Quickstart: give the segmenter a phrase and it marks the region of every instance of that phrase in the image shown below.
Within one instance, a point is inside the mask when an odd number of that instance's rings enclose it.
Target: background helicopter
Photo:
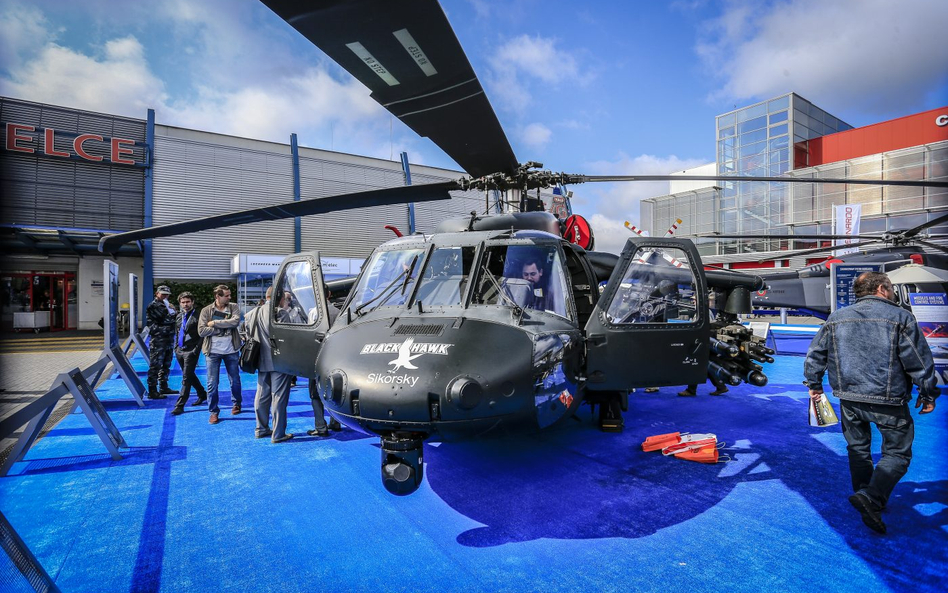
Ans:
[[[767,380],[759,363],[770,361],[770,351],[736,320],[736,314],[750,312],[750,293],[763,285],[758,277],[722,271],[705,271],[690,240],[630,238],[621,256],[594,252],[592,232],[580,217],[562,221],[546,211],[538,193],[541,188],[585,182],[683,180],[682,176],[591,176],[543,171],[539,163],[519,164],[496,117],[441,8],[435,0],[402,1],[304,2],[268,0],[263,2],[369,88],[374,99],[418,133],[431,139],[472,176],[455,181],[386,189],[300,201],[183,222],[104,237],[99,248],[107,252],[126,242],[249,223],[383,204],[449,199],[451,190],[500,190],[511,212],[497,216],[471,216],[443,221],[434,234],[394,238],[376,249],[354,282],[337,321],[330,323],[318,252],[288,256],[275,278],[274,318],[271,333],[277,370],[310,378],[331,414],[346,425],[380,436],[382,481],[390,493],[409,494],[421,484],[425,439],[458,440],[489,434],[549,427],[571,416],[583,402],[600,405],[599,420],[605,430],[622,430],[622,412],[632,387],[700,383],[710,374],[735,386],[743,381],[762,387]],[[803,182],[929,185],[911,181],[799,179]],[[780,177],[755,177],[759,181],[798,181]],[[689,179],[736,179],[708,175]],[[601,296],[596,287],[608,280]]]
[[[805,267],[799,270],[766,275],[766,287],[753,295],[753,305],[760,308],[791,308],[824,319],[831,313],[830,267],[836,263],[859,264],[886,264],[886,270],[910,264],[948,271],[948,247],[936,242],[948,239],[948,235],[920,235],[924,230],[944,224],[948,219],[947,214],[912,228],[876,234],[842,235],[794,235],[794,238],[827,241],[838,239],[858,239],[848,247],[870,246],[879,243],[885,244],[885,248],[835,257]],[[904,275],[905,281],[896,288],[896,295],[901,305],[908,307],[908,294],[915,292],[946,292],[946,283],[920,276],[916,281]],[[795,252],[791,255],[797,256],[824,253],[844,248],[837,244]],[[767,235],[722,235],[713,236],[722,239],[749,239],[774,238]],[[789,255],[774,255],[759,261],[786,259]],[[927,253],[921,246],[927,247],[940,253]]]

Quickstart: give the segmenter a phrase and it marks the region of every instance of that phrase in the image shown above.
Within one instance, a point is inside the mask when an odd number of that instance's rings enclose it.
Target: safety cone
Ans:
[[[696,450],[688,450],[673,454],[677,458],[707,464],[713,464],[718,462],[719,456],[719,451],[716,445],[709,445]]]
[[[642,450],[646,452],[657,451],[655,450],[663,449],[672,444],[680,442],[681,433],[679,432],[650,436],[642,443]]]

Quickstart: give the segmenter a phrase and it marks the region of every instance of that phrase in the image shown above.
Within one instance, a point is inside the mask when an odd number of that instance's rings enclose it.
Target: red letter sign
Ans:
[[[45,131],[44,153],[49,156],[68,157],[71,155],[67,152],[63,151],[56,151],[54,143],[54,129],[48,127]]]
[[[16,132],[23,131],[27,131],[31,132],[35,131],[35,126],[8,123],[6,130],[6,150],[17,151],[32,154],[35,149],[28,147],[16,145],[19,140],[31,140],[31,136],[20,135]]]
[[[76,137],[73,143],[74,149],[79,156],[87,160],[98,162],[103,160],[103,156],[93,156],[84,151],[82,144],[87,140],[92,139],[102,142],[104,137],[94,134],[83,134],[77,137]]]
[[[111,160],[113,163],[128,164],[135,164],[135,160],[122,158],[121,155],[132,155],[133,153],[132,149],[120,147],[123,144],[130,144],[134,145],[134,141],[125,139],[115,138],[111,138]]]

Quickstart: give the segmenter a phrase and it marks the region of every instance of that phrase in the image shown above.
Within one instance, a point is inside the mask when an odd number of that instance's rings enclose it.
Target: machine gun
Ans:
[[[712,308],[718,312],[711,324],[711,331],[708,373],[713,382],[721,382],[734,386],[744,382],[759,387],[765,386],[768,380],[760,363],[773,363],[775,350],[765,346],[765,339],[754,335],[752,330],[739,323],[737,315],[751,312],[751,290],[758,290],[763,283],[761,277],[749,277],[709,270],[706,274],[712,289]]]

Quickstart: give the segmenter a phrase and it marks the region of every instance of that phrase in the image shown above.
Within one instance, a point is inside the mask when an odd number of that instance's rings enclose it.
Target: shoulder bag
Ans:
[[[254,320],[248,338],[244,343],[241,348],[239,360],[239,367],[243,372],[250,373],[256,373],[259,367],[260,347],[260,343],[257,338],[257,325],[262,312],[259,306],[255,311]]]

